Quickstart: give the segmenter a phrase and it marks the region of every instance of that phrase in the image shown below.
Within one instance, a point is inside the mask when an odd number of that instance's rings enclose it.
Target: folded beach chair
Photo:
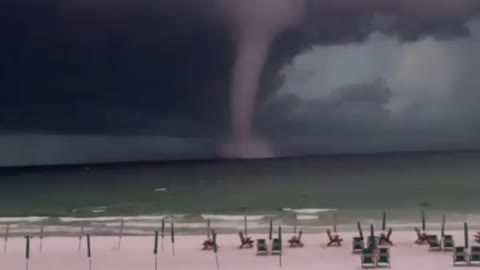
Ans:
[[[470,255],[470,259],[469,261],[471,265],[480,265],[480,247],[478,246],[472,246],[471,249]]]
[[[344,240],[338,235],[334,235],[332,236],[331,232],[328,228],[327,230],[327,234],[329,238],[329,243],[326,245],[329,246],[329,247],[334,244],[338,246],[341,246],[341,242]]]
[[[421,233],[421,231],[417,228],[415,226],[415,230],[417,234],[417,240],[414,242],[417,244],[426,244],[427,242],[427,236],[429,236],[425,233]]]
[[[272,247],[271,254],[274,255],[281,255],[282,253],[282,243],[281,239],[278,238],[274,238],[272,243]]]
[[[267,243],[265,239],[257,239],[257,255],[268,255],[268,247]]]
[[[288,241],[290,245],[290,247],[303,247],[304,245],[305,244],[301,241],[301,237],[303,233],[303,232],[301,229],[298,235],[299,236],[294,236]]]
[[[392,246],[393,244],[391,240],[390,239],[392,232],[392,228],[390,228],[387,233],[386,236],[383,232],[380,236],[379,241],[379,245],[388,245]]]
[[[354,237],[353,240],[352,245],[353,253],[361,253],[364,248],[365,248],[365,244],[362,237]]]
[[[427,240],[427,241],[429,245],[429,251],[440,251],[441,249],[441,244],[437,236],[438,235],[428,235]]]
[[[390,268],[391,265],[390,260],[390,249],[387,247],[380,247],[378,250],[378,255],[377,266],[380,267],[386,267]]]
[[[452,235],[444,235],[442,243],[443,246],[442,247],[443,249],[449,251],[449,250],[453,250],[455,249],[453,237]]]
[[[254,241],[249,237],[245,237],[242,231],[241,231],[238,233],[240,238],[241,244],[239,247],[239,249],[242,249],[243,247],[252,248],[254,243]]]
[[[453,257],[453,262],[454,266],[461,265],[468,265],[469,263],[469,257],[467,252],[465,249],[465,247],[456,247],[455,250]]]
[[[362,268],[375,268],[376,266],[376,257],[374,251],[370,249],[363,249],[362,252],[361,260],[361,264]]]

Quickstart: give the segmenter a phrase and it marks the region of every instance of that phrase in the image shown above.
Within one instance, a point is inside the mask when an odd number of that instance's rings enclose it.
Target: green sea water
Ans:
[[[57,168],[4,171],[0,174],[0,216],[6,217],[19,216],[81,217],[155,215],[180,213],[186,215],[185,219],[190,221],[201,218],[200,214],[229,215],[274,215],[288,219],[293,214],[281,210],[286,208],[303,209],[338,209],[339,222],[350,223],[358,219],[380,219],[382,210],[388,210],[390,218],[400,222],[412,222],[419,219],[420,210],[427,210],[432,219],[439,219],[442,214],[457,215],[455,219],[480,217],[480,154],[472,153],[451,154],[388,155],[293,159],[239,162],[213,162],[154,164],[143,164],[123,166],[99,166],[68,168]]]

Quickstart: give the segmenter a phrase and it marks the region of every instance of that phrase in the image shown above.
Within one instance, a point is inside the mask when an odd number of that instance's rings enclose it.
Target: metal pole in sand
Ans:
[[[26,259],[26,270],[30,269],[29,268],[30,249],[30,239],[31,237],[27,235],[26,237],[25,235],[26,243],[25,257]]]
[[[7,245],[9,236],[10,228],[10,224],[7,224],[6,231],[5,229],[4,245],[3,252],[6,253],[7,249]]]
[[[78,252],[82,251],[81,250],[82,240],[84,233],[84,226],[81,226],[80,233],[78,238],[79,238],[78,248]]]
[[[216,241],[217,237],[217,233],[214,231],[212,231],[213,245],[213,249],[215,254],[216,262],[217,269],[219,269],[219,263],[218,254],[217,239]]]
[[[372,225],[370,225],[370,247],[368,247],[372,250],[375,250],[376,248],[376,242],[374,230],[374,226]]]
[[[337,218],[336,213],[333,213],[333,230],[336,235],[337,232]]]
[[[89,265],[89,270],[92,270],[92,266],[91,253],[90,236],[90,234],[87,234],[87,254]]]
[[[273,228],[273,220],[270,220],[269,229],[269,238],[270,242],[272,240]]]
[[[248,224],[247,220],[247,216],[244,216],[244,228],[245,236],[248,236],[248,227],[247,222]]]
[[[282,266],[282,256],[283,252],[282,235],[282,228],[283,227],[279,226],[278,231],[278,236],[280,244],[280,249],[279,264],[280,269]]]
[[[426,221],[425,212],[426,211],[422,210],[422,229],[424,233],[426,230]]]
[[[154,244],[154,251],[153,249],[154,257],[154,261],[155,259],[154,263],[155,267],[154,269],[157,270],[157,265],[158,243],[158,230],[155,231]]]
[[[172,251],[172,256],[175,256],[175,237],[174,228],[174,224],[172,221],[171,226],[171,235]]]
[[[40,237],[39,235],[40,241],[39,252],[42,253],[43,245],[44,228],[44,226],[41,226],[40,231]]]
[[[464,230],[465,244],[465,248],[467,248],[467,250],[469,246],[468,235],[468,225],[465,221],[464,226]]]
[[[445,228],[446,218],[444,214],[442,218],[441,234],[441,238],[443,239],[445,234]]]
[[[118,244],[117,251],[119,251],[121,247],[121,243],[123,234],[124,226],[124,221],[122,218],[120,225],[119,233],[118,238],[119,236],[118,240]]]
[[[164,248],[164,237],[165,233],[164,235],[165,231],[165,221],[166,220],[162,219],[161,230],[161,249],[163,252]]]

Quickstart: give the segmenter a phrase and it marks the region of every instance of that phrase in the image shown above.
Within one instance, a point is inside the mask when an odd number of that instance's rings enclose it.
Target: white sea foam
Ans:
[[[283,211],[290,212],[294,212],[298,214],[315,214],[327,212],[337,211],[337,209],[332,209],[324,208],[326,209],[308,208],[296,209],[288,208],[284,208]]]
[[[71,217],[61,217],[58,219],[62,222],[107,222],[124,220],[125,221],[159,221],[163,219],[174,218],[181,218],[185,215],[178,214],[174,214],[176,215],[167,215],[149,216],[143,215],[145,216],[124,216],[102,217],[89,217],[85,218]]]
[[[48,217],[32,216],[28,217],[0,217],[0,223],[22,223],[27,222],[25,223],[34,222],[39,222],[48,219]]]
[[[297,220],[317,220],[318,218],[318,216],[314,215],[297,215]]]
[[[201,214],[202,218],[206,220],[208,219],[212,220],[229,221],[243,221],[245,217],[244,215],[219,215],[205,214]],[[265,215],[247,215],[247,220],[250,221],[256,221],[264,219],[268,216]]]

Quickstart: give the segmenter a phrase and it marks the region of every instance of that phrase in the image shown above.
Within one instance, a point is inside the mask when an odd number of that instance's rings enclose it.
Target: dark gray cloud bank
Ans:
[[[0,23],[7,27],[3,33],[0,55],[2,59],[0,79],[0,166],[156,159],[213,158],[216,143],[226,135],[229,124],[229,88],[234,42],[225,19],[212,1],[107,1],[9,1],[2,1]],[[480,20],[475,17],[480,7],[477,1],[454,0],[397,1],[391,4],[371,0],[362,6],[355,6],[349,1],[320,1],[313,1],[300,25],[276,37],[261,78],[261,98],[257,101],[256,129],[272,143],[278,155],[465,149],[480,148],[480,76]]]

